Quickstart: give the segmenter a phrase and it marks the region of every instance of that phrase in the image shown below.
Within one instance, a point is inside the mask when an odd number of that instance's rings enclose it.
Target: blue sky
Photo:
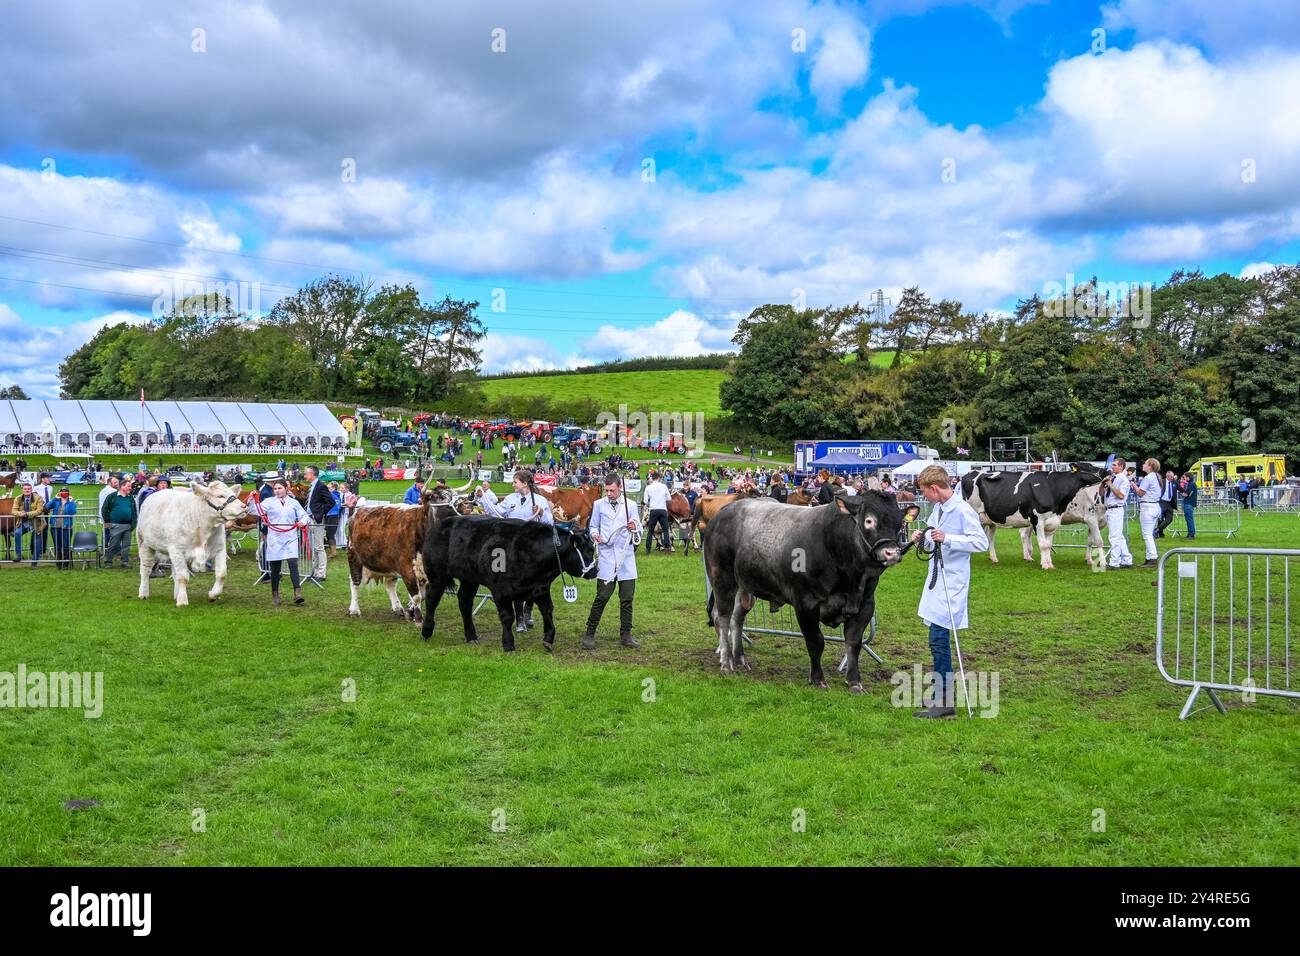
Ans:
[[[0,67],[0,384],[18,383],[35,396],[56,396],[58,361],[106,323],[148,320],[163,288],[184,294],[188,284],[236,280],[263,310],[302,283],[332,270],[478,300],[487,325],[486,370],[558,367],[645,354],[691,354],[728,348],[736,320],[764,301],[842,304],[913,285],[976,310],[999,310],[1068,276],[1158,282],[1180,267],[1247,275],[1300,256],[1300,5],[1270,0],[956,3],[667,0],[628,16],[618,4],[500,2],[491,5],[315,2],[103,5],[73,0],[53,14],[33,4],[7,8]]]

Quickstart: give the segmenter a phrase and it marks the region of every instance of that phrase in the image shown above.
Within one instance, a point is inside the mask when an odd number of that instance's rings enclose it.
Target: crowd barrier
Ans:
[[[91,512],[62,517],[58,516],[41,519],[47,523],[42,533],[28,531],[21,534],[22,557],[21,565],[29,566],[33,563],[33,539],[40,539],[40,556],[34,562],[39,566],[55,566],[63,561],[56,546],[60,533],[65,534],[68,547],[68,559],[73,565],[83,568],[93,562],[97,568],[102,567],[105,538],[103,524],[99,516]],[[20,566],[17,556],[19,537],[16,530],[11,534],[0,535],[0,567]],[[126,543],[130,560],[136,559],[137,552],[134,532]],[[57,525],[52,522],[67,523]]]
[[[1155,653],[1159,673],[1170,684],[1191,689],[1179,717],[1186,720],[1200,692],[1204,689],[1219,712],[1227,712],[1217,692],[1241,693],[1248,702],[1254,695],[1300,698],[1292,682],[1293,651],[1290,630],[1290,597],[1300,578],[1300,551],[1275,549],[1174,548],[1162,555],[1158,566]]]
[[[1279,513],[1291,514],[1300,512],[1300,486],[1288,485],[1277,485],[1255,489],[1248,495],[1248,508],[1256,515]]]
[[[300,577],[304,583],[309,581],[319,588],[324,587],[316,576],[315,553],[311,543],[311,533],[317,529],[323,529],[323,525],[313,524],[298,529],[298,565]],[[260,573],[258,579],[253,583],[258,584],[270,581],[270,566],[266,558],[267,537],[259,535],[256,554],[258,568]],[[282,587],[289,578],[287,560],[282,569]],[[330,547],[327,540],[325,547]]]
[[[1230,539],[1241,530],[1241,505],[1236,499],[1213,498],[1202,499],[1198,495],[1198,501],[1193,510],[1193,517],[1196,535],[1209,534],[1221,534]],[[1187,523],[1182,502],[1175,504],[1173,521],[1165,531],[1169,536],[1185,536],[1188,532]]]

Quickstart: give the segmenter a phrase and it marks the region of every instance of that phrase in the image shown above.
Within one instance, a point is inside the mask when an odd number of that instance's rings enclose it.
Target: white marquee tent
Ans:
[[[233,436],[240,436],[247,445],[253,438],[292,440],[307,446],[348,444],[348,433],[323,404],[286,404],[150,401],[142,404],[134,401],[73,400],[1,400],[0,405],[0,448],[9,452],[25,450],[35,445],[51,445],[60,451],[93,449],[107,451],[122,446],[166,445],[169,426],[176,446],[169,446],[172,453],[201,450],[190,446],[201,444],[210,447],[226,445]]]

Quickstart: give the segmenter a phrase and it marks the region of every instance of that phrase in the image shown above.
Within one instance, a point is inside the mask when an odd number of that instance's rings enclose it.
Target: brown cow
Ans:
[[[349,616],[360,616],[359,595],[362,584],[381,582],[388,592],[393,613],[416,623],[422,623],[421,605],[427,581],[421,552],[430,521],[454,513],[463,513],[468,500],[457,497],[469,488],[460,489],[436,488],[425,490],[423,505],[387,504],[367,506],[361,498],[348,526],[348,561],[350,573],[351,597]],[[404,609],[397,595],[397,578],[405,584],[410,599]]]
[[[696,541],[693,526],[693,513],[688,499],[680,492],[675,491],[670,495],[668,513],[670,521],[678,527],[682,534],[684,549],[684,554],[689,554]]]
[[[0,476],[0,487],[12,489],[17,483],[20,472],[15,472],[8,475]]]
[[[802,506],[807,506],[812,502],[813,498],[802,489],[796,489],[788,493],[786,499],[787,504]]]
[[[706,529],[708,522],[712,520],[722,508],[736,500],[745,497],[763,497],[755,486],[749,486],[743,492],[730,494],[711,494],[699,496],[696,501],[693,518],[692,532],[702,532]]]
[[[536,490],[551,502],[558,520],[576,520],[578,528],[586,528],[595,502],[601,497],[602,493],[599,484],[592,484],[584,488],[553,488],[538,486]]]

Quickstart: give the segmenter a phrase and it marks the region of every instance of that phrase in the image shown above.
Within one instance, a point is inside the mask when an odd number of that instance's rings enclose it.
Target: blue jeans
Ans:
[[[24,533],[31,535],[32,560],[33,564],[40,561],[43,552],[44,538],[43,533],[37,533],[29,529],[25,533],[21,525],[16,528],[15,534],[16,562],[22,562],[23,539]]]
[[[1195,508],[1189,503],[1184,503],[1183,508],[1188,537],[1195,537],[1195,523],[1194,516]]]
[[[949,629],[930,623],[929,641],[933,659],[933,670],[936,675],[935,692],[935,706],[951,706],[946,699],[946,689],[952,680],[951,637]]]

